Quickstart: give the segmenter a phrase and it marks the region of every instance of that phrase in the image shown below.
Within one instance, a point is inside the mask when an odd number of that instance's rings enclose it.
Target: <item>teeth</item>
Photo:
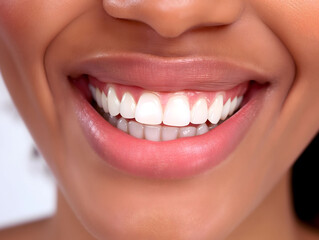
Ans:
[[[127,133],[128,131],[128,125],[127,121],[123,118],[119,119],[117,123],[117,128],[121,130],[122,130],[122,131]]]
[[[235,96],[232,101],[230,97],[223,105],[224,94],[218,93],[208,109],[207,100],[203,97],[197,100],[190,111],[189,101],[187,96],[181,94],[170,97],[163,111],[160,99],[156,93],[145,92],[141,95],[137,105],[131,93],[127,92],[123,94],[121,101],[118,98],[115,89],[110,86],[107,95],[99,89],[89,84],[89,89],[99,108],[103,108],[101,115],[113,126],[137,138],[144,138],[151,141],[167,141],[179,138],[190,137],[204,134],[216,127],[229,116],[231,116],[240,106],[243,100],[243,96]],[[126,119],[135,119],[136,120],[128,121]],[[122,117],[116,117],[119,113]],[[198,126],[188,125],[191,123]],[[164,126],[160,125],[163,121]]]
[[[111,125],[115,127],[117,127],[117,123],[118,121],[116,117],[111,115],[109,115],[108,120]]]
[[[120,106],[120,112],[121,116],[125,118],[130,119],[135,117],[135,114],[136,104],[134,99],[130,93],[125,93],[122,98]]]
[[[115,90],[111,87],[110,87],[108,91],[108,107],[109,113],[113,116],[117,116],[119,114],[120,110],[120,103],[117,97]]]
[[[222,95],[218,95],[215,99],[213,103],[210,107],[208,111],[208,119],[211,123],[216,124],[218,123],[221,117],[221,116],[223,109],[223,97]]]
[[[207,125],[205,124],[203,124],[197,127],[196,135],[201,135],[207,133],[209,130]]]
[[[229,115],[232,115],[236,109],[237,103],[237,95],[232,101],[230,107]]]
[[[96,87],[95,98],[96,96],[96,101],[99,107],[101,108],[102,106],[102,98],[101,91],[97,88]]]
[[[162,127],[162,140],[165,141],[173,140],[177,139],[178,133],[178,128],[176,127]]]
[[[184,128],[180,128],[179,131],[179,136],[180,138],[185,137],[191,137],[196,135],[196,128],[194,127],[182,127]]]
[[[229,113],[230,109],[231,102],[229,98],[228,100],[223,107],[222,113],[221,116],[221,120],[225,120],[227,117]]]
[[[144,126],[141,124],[134,121],[130,121],[128,124],[128,126],[129,134],[137,138],[143,138],[144,136]]]
[[[146,140],[155,141],[160,141],[161,139],[161,126],[145,126],[144,130],[145,138]]]
[[[165,125],[172,126],[187,126],[190,122],[190,109],[188,99],[186,96],[180,95],[179,96],[175,96],[170,98],[165,108],[163,122]]]
[[[234,109],[238,109],[242,102],[243,98],[243,96],[240,96],[237,101],[236,108]]]
[[[108,100],[104,92],[102,94],[102,106],[105,113],[106,113],[110,112],[108,110]]]
[[[88,86],[94,100],[96,100],[96,93],[95,95],[96,91],[95,87],[90,84]]]
[[[218,126],[218,124],[214,124],[208,123],[208,129],[211,130]]]
[[[145,124],[153,125],[157,125],[162,123],[163,116],[161,102],[160,104],[160,99],[155,94],[151,93],[143,93],[139,100],[136,108],[135,117],[136,121]]]
[[[194,105],[191,112],[191,123],[196,124],[202,124],[206,122],[207,121],[208,111],[207,103],[205,99],[202,98],[198,100]]]

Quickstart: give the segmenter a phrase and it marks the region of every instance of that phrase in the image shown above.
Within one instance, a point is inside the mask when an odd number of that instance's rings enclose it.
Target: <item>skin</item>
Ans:
[[[319,130],[319,114],[317,105],[319,101],[319,30],[318,26],[319,6],[318,1],[238,0],[133,0],[129,1],[117,0],[63,0],[57,1],[27,0],[11,0],[0,2],[0,67],[6,84],[20,113],[56,177],[59,188],[57,213],[52,218],[1,232],[0,239],[230,239],[316,239],[319,235],[309,230],[296,220],[292,208],[289,179],[291,166]],[[105,166],[87,142],[75,118],[70,97],[65,95],[70,87],[67,82],[54,81],[56,73],[64,61],[73,61],[72,49],[78,51],[82,45],[89,46],[84,52],[113,51],[150,53],[159,56],[216,55],[226,56],[239,61],[249,62],[271,73],[275,80],[269,87],[269,96],[243,140],[236,149],[221,166],[191,178],[173,181],[158,181],[132,177]]]

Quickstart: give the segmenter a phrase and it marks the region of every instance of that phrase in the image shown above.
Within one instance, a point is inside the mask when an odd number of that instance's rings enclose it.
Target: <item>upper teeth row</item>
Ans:
[[[186,126],[191,123],[196,124],[202,124],[209,120],[212,124],[216,124],[221,120],[225,120],[228,116],[233,114],[237,110],[241,103],[243,98],[242,96],[236,97],[232,100],[229,98],[224,105],[223,94],[217,94],[211,106],[208,108],[206,99],[202,98],[198,99],[191,110],[187,96],[180,94],[170,97],[163,112],[161,101],[158,96],[151,92],[145,92],[140,96],[137,105],[132,95],[128,92],[124,93],[120,102],[113,87],[109,87],[107,96],[97,88],[89,84],[89,88],[93,96],[99,107],[104,109],[104,111],[112,116],[116,116],[119,114],[124,118],[130,119],[135,118],[136,121],[143,124],[152,125],[157,125],[163,123],[169,126]]]

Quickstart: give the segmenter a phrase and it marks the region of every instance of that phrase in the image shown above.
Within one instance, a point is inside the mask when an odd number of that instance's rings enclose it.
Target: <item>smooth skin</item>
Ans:
[[[18,109],[55,176],[59,187],[57,212],[52,218],[0,232],[0,239],[48,239],[117,239],[170,239],[183,240],[196,239],[211,240],[267,239],[277,240],[318,239],[319,235],[298,222],[294,215],[290,190],[290,174],[292,165],[319,130],[319,67],[319,2],[298,0],[143,0],[11,0],[0,2],[0,67],[6,84]],[[59,63],[72,56],[70,48],[78,52],[83,48],[85,52],[137,52],[169,57],[197,55],[221,56],[250,63],[272,74],[274,81],[269,85],[267,100],[260,110],[245,137],[237,147],[219,167],[188,179],[167,181],[136,178],[119,172],[105,165],[87,142],[76,119],[69,95],[61,94],[68,92],[70,87],[65,81],[53,81],[52,77],[59,68]]]

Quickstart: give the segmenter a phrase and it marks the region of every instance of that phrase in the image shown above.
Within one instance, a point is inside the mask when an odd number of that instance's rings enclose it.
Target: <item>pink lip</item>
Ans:
[[[242,107],[237,113],[214,129],[203,135],[163,142],[154,142],[135,138],[115,128],[100,116],[78,89],[74,87],[74,97],[77,117],[90,145],[107,164],[121,171],[131,175],[151,178],[172,179],[189,177],[208,170],[225,160],[230,153],[234,151],[245,135],[262,105],[266,89],[265,85],[259,84],[253,84],[247,93]],[[220,61],[201,58],[178,60],[168,60],[162,61],[156,58],[151,58],[119,56],[107,57],[109,56],[83,61],[69,68],[71,75],[89,74],[101,81],[139,86],[147,89],[173,91],[184,89],[200,89],[216,91],[229,89],[243,82],[251,80],[261,83],[270,82],[267,77],[253,70]]]
[[[107,82],[118,83],[124,85],[141,87],[141,88],[154,91],[175,91],[186,90],[219,91],[231,89],[243,82],[253,80],[259,83],[266,83],[271,77],[266,75],[263,71],[247,66],[237,64],[237,63],[216,58],[206,57],[170,58],[158,57],[153,55],[137,54],[114,54],[110,55],[102,55],[82,60],[77,61],[68,67],[65,71],[69,76],[78,76],[82,74],[87,74],[92,76],[102,82]]]

